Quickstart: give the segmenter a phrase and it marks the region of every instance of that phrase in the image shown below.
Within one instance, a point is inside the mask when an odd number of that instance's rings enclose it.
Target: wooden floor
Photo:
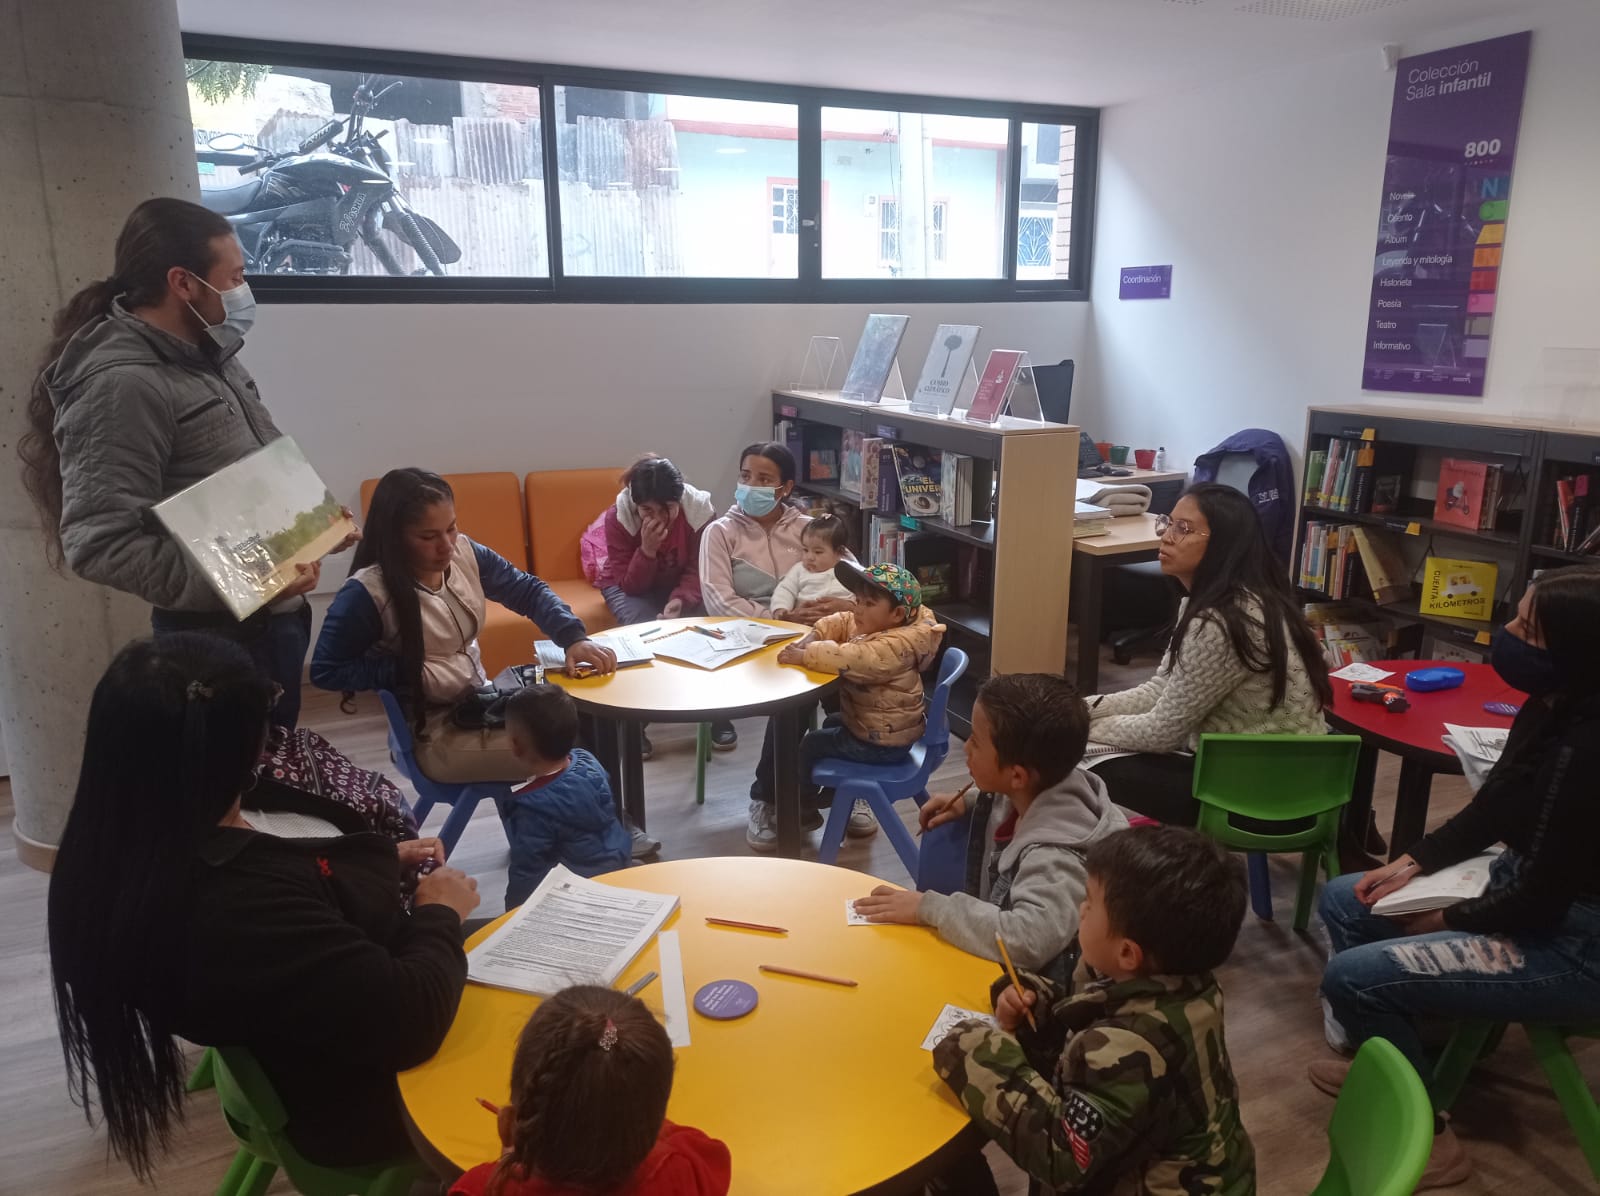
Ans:
[[[1249,914],[1233,958],[1220,973],[1228,1004],[1229,1041],[1244,1100],[1243,1117],[1257,1148],[1261,1193],[1303,1194],[1313,1187],[1327,1159],[1325,1128],[1333,1103],[1305,1082],[1305,1063],[1328,1056],[1315,992],[1328,949],[1319,927],[1303,938],[1288,930],[1296,865],[1281,856],[1272,862],[1278,922],[1261,922]],[[129,1193],[137,1187],[124,1167],[106,1161],[103,1135],[91,1131],[66,1096],[49,986],[45,934],[46,878],[18,864],[10,833],[12,810],[9,783],[0,784],[0,989],[0,1195]],[[1515,1191],[1521,1196],[1553,1196],[1595,1190],[1583,1160],[1520,1030],[1512,1030],[1496,1054],[1481,1067],[1456,1109],[1456,1125],[1476,1165],[1475,1179],[1454,1190],[1463,1194]],[[740,723],[741,747],[710,762],[706,805],[693,804],[693,728],[659,726],[650,731],[657,753],[646,769],[651,831],[664,842],[664,859],[745,853],[746,790],[759,748],[760,722]],[[191,1097],[188,1123],[159,1175],[159,1192],[198,1196],[214,1191],[232,1151],[212,1094]],[[304,722],[325,734],[359,763],[373,769],[388,769],[382,714],[369,698],[354,717],[341,715],[330,695],[307,691]],[[492,811],[483,809],[466,829],[453,861],[478,878],[485,897],[481,915],[500,911],[508,856],[503,834]],[[901,883],[908,877],[882,834],[846,845],[839,864]],[[1458,778],[1442,778],[1435,787],[1434,821],[1460,807],[1467,793]],[[1125,670],[1105,664],[1101,687],[1114,690],[1144,679],[1154,662],[1146,659]],[[1396,771],[1388,762],[1379,774],[1379,819],[1386,828]],[[996,1164],[1008,1196],[1026,1191],[1021,1176],[1002,1160]],[[1600,1046],[1579,1053],[1590,1081],[1600,1080]],[[964,780],[960,745],[956,743],[943,774]],[[273,1192],[289,1191],[280,1178]]]

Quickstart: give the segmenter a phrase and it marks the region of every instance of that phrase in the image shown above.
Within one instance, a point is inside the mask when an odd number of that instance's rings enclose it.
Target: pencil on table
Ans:
[[[961,800],[975,785],[975,781],[969,781],[955,796],[955,800]],[[924,833],[920,823],[916,835],[919,837]]]
[[[704,920],[706,925],[753,930],[778,934],[787,934],[789,930],[785,927],[714,917],[706,917]]]
[[[494,1115],[498,1116],[501,1110],[499,1106],[483,1098],[479,1097],[475,1100],[480,1106]]]
[[[1025,993],[1006,946],[1001,935],[997,932],[996,941],[1004,967],[1009,979],[1019,998],[1023,1003],[1023,1011],[1031,1028],[1037,1033],[1038,1027],[1031,1009],[1025,1002]]]
[[[842,978],[774,965],[761,964],[758,969],[763,972],[823,982],[848,987],[855,987],[859,984],[855,979]]]

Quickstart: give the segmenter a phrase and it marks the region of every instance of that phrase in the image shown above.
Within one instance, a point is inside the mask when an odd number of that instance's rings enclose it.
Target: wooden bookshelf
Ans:
[[[1307,522],[1349,523],[1381,528],[1399,537],[1410,558],[1429,555],[1492,561],[1499,566],[1493,619],[1478,621],[1420,613],[1417,597],[1380,605],[1364,594],[1333,599],[1318,590],[1300,588],[1309,602],[1343,602],[1381,614],[1404,629],[1409,625],[1445,641],[1486,654],[1490,635],[1511,616],[1534,571],[1582,561],[1600,563],[1600,556],[1577,554],[1550,542],[1556,478],[1588,469],[1600,480],[1600,428],[1577,428],[1531,417],[1455,414],[1412,408],[1357,405],[1346,407],[1315,407],[1308,409],[1303,461],[1334,438],[1360,440],[1369,430],[1378,444],[1402,444],[1414,449],[1413,468],[1396,511],[1383,513],[1334,510],[1307,501],[1302,482],[1292,575],[1297,581]],[[1455,456],[1501,465],[1506,500],[1491,529],[1470,529],[1432,519],[1438,459]],[[1600,522],[1600,494],[1593,495],[1594,519]]]
[[[786,391],[772,392],[772,417],[825,428],[860,431],[866,436],[967,455],[991,463],[995,480],[995,519],[958,527],[936,518],[914,518],[906,533],[914,539],[935,536],[986,555],[987,570],[982,592],[930,603],[948,630],[946,642],[965,649],[973,660],[952,701],[952,721],[962,735],[968,730],[972,695],[990,673],[1058,670],[1066,656],[1078,427],[1004,417],[992,426],[912,413],[904,401],[868,405],[844,400],[836,392]],[[835,481],[801,481],[798,490],[860,508],[860,497],[841,490]],[[863,545],[872,512],[859,513],[854,543]],[[804,479],[809,461],[797,461]]]

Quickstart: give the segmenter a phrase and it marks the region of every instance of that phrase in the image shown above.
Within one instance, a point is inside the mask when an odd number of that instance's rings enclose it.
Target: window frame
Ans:
[[[426,277],[249,275],[252,289],[263,301],[328,303],[575,302],[711,303],[720,302],[861,302],[872,303],[1078,301],[1089,300],[1099,132],[1099,109],[840,89],[401,51],[376,50],[187,33],[182,36],[185,58],[507,84],[539,88],[545,192],[545,233],[550,273],[547,277],[464,276]],[[569,276],[563,270],[558,179],[555,88],[562,85],[796,105],[797,109],[797,177],[800,224],[797,279]],[[852,107],[1008,119],[1001,279],[922,278],[823,278],[821,274],[822,201],[821,112],[824,107]],[[1072,236],[1067,279],[1016,279],[1023,122],[1074,126],[1076,133]]]

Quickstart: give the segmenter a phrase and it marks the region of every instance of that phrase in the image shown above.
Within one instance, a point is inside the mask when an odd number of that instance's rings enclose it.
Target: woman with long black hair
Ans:
[[[1283,564],[1273,555],[1250,498],[1229,487],[1208,482],[1190,488],[1156,525],[1162,539],[1159,557],[1162,570],[1187,590],[1173,635],[1155,677],[1137,688],[1090,698],[1090,767],[1105,781],[1116,803],[1168,824],[1193,825],[1199,812],[1191,793],[1193,751],[1202,732],[1326,734],[1322,711],[1333,699],[1326,666],[1315,636],[1295,600]],[[1093,744],[1125,753],[1096,761]]]
[[[289,1113],[286,1132],[308,1159],[331,1166],[371,1164],[409,1152],[394,1075],[431,1057],[452,1022],[465,979],[462,921],[478,903],[475,882],[447,866],[419,879],[409,914],[401,903],[402,873],[443,852],[435,839],[397,844],[372,832],[310,839],[279,838],[253,829],[240,798],[252,788],[277,691],[240,646],[209,635],[178,633],[125,646],[94,690],[77,791],[50,881],[48,927],[54,990],[70,1090],[89,1116],[97,1104],[114,1152],[147,1179],[183,1117],[184,1058],[176,1039],[251,1050]]]
[[[318,584],[320,564],[297,565],[298,576],[272,603],[241,622],[229,613],[183,547],[149,518],[150,507],[281,437],[238,354],[254,319],[255,303],[244,277],[244,255],[228,220],[195,203],[173,198],[155,198],[134,208],[117,238],[112,274],[81,289],[57,315],[28,404],[28,430],[19,443],[24,482],[45,528],[49,559],[91,581],[131,593],[151,603],[154,633],[201,629],[239,641],[282,690],[274,721],[293,728],[299,713],[301,676],[312,622],[304,596]]]
[[[1600,567],[1582,565],[1547,572],[1534,581],[1519,603],[1516,617],[1495,634],[1491,665],[1507,685],[1529,695],[1513,721],[1503,753],[1469,804],[1391,863],[1360,875],[1346,874],[1327,884],[1320,906],[1333,948],[1321,985],[1330,1041],[1353,1050],[1371,1036],[1387,1037],[1425,1077],[1433,1066],[1417,1026],[1438,1021],[1592,1023],[1600,1012],[1600,805],[1594,781],[1600,770]],[[1488,888],[1480,897],[1405,917],[1376,916],[1373,903],[1442,868],[1465,861],[1497,843],[1506,846],[1490,867]],[[1470,1162],[1446,1121],[1436,1119],[1434,1151],[1417,1191],[1459,1183],[1471,1176]],[[1310,1064],[1310,1079],[1324,1092],[1338,1094],[1350,1064],[1331,1058]]]

